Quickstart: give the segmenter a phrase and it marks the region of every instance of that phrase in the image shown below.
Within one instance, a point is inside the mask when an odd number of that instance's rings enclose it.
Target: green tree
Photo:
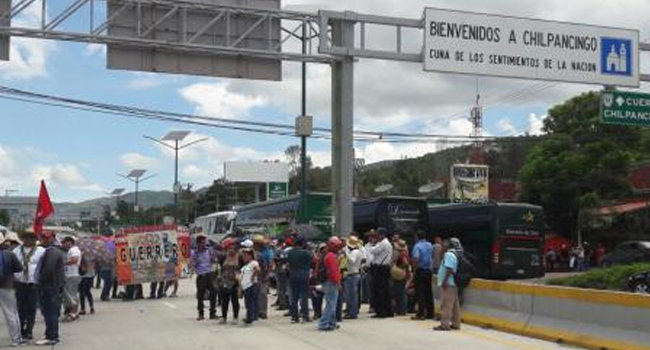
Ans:
[[[10,217],[9,213],[5,210],[4,209],[0,209],[0,225],[7,226],[9,225],[10,221]]]
[[[301,147],[298,145],[290,145],[284,152],[285,158],[289,165],[290,174],[289,187],[289,193],[292,194],[299,192],[301,178],[300,180],[302,166],[301,165]],[[311,158],[308,154],[306,160],[307,177],[308,191],[314,191],[309,181],[310,177],[309,172],[313,165]]]
[[[548,222],[557,233],[573,237],[578,231],[578,223],[588,221],[586,212],[597,206],[603,201],[619,198],[630,193],[628,177],[631,164],[642,159],[647,149],[644,131],[638,127],[609,125],[600,123],[599,110],[600,93],[590,92],[573,98],[551,109],[544,123],[544,129],[549,135],[528,154],[525,164],[519,172],[520,191],[521,200],[542,205],[545,209]]]

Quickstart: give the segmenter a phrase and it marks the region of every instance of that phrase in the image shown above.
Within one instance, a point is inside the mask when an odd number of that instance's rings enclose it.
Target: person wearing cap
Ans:
[[[287,255],[287,261],[289,277],[290,292],[289,294],[291,298],[290,303],[291,322],[295,323],[299,322],[298,305],[300,301],[300,314],[304,322],[311,322],[308,305],[309,293],[309,280],[311,264],[315,256],[305,247],[306,241],[303,236],[298,236],[295,240],[293,249],[290,250]]]
[[[434,303],[432,283],[432,278],[435,252],[433,244],[426,240],[424,232],[419,230],[416,233],[417,242],[412,249],[413,267],[415,271],[415,293],[417,308],[417,314],[411,318],[414,320],[434,319]]]
[[[388,238],[388,231],[384,228],[379,228],[376,230],[377,242],[369,251],[372,256],[374,269],[372,290],[374,294],[374,301],[376,314],[371,317],[375,318],[384,318],[393,317],[393,311],[391,305],[390,290],[391,268],[393,252],[393,247]]]
[[[273,251],[269,246],[266,238],[263,235],[257,234],[252,237],[254,245],[253,247],[256,254],[259,265],[260,272],[259,275],[259,305],[258,303],[259,318],[263,319],[267,319],[268,304],[269,282],[270,274],[272,273],[274,256]]]
[[[26,342],[23,338],[21,332],[21,325],[19,316],[14,288],[14,274],[24,271],[22,265],[11,249],[12,244],[17,243],[17,237],[14,239],[7,239],[0,233],[0,308],[2,309],[12,342],[12,346],[20,346]]]
[[[407,306],[406,283],[410,276],[410,264],[407,243],[402,239],[400,239],[394,243],[394,252],[395,258],[391,269],[392,285],[392,294],[394,302],[394,311],[397,315],[402,316],[406,314]]]
[[[191,253],[191,268],[197,273],[196,281],[197,299],[198,321],[204,320],[204,298],[207,290],[209,302],[209,319],[216,319],[216,292],[212,283],[215,276],[214,264],[218,261],[214,250],[207,247],[207,236],[200,233],[196,235],[196,250]]]
[[[53,232],[49,231],[44,231],[40,238],[41,243],[45,250],[39,266],[36,268],[36,279],[41,289],[41,311],[45,320],[45,339],[36,342],[36,345],[55,345],[60,341],[59,336],[59,320],[61,305],[61,295],[65,282],[65,269],[66,253],[54,244],[56,238]]]
[[[260,267],[258,262],[254,258],[255,253],[250,247],[242,250],[241,254],[244,265],[241,269],[241,286],[244,293],[244,298],[246,310],[246,318],[244,322],[247,326],[259,319],[259,281]]]
[[[65,282],[64,293],[65,314],[64,321],[73,321],[78,319],[79,298],[78,291],[81,280],[79,269],[81,262],[82,254],[79,248],[75,244],[75,240],[72,236],[68,236],[63,239],[62,244],[63,248],[67,253],[67,257],[65,269],[65,274],[66,278]]]
[[[18,306],[18,311],[20,319],[20,328],[23,339],[28,340],[33,339],[33,331],[39,295],[39,288],[36,279],[35,272],[45,252],[44,248],[36,245],[36,234],[27,232],[21,235],[22,239],[22,244],[14,249],[13,252],[21,263],[24,271],[15,274],[15,289]]]
[[[341,328],[337,323],[336,312],[338,296],[341,282],[341,273],[337,255],[340,250],[343,246],[341,239],[336,236],[331,236],[327,242],[327,252],[323,261],[326,278],[322,286],[325,303],[325,307],[322,312],[322,315],[318,322],[318,329],[322,331],[329,331]]]
[[[358,317],[359,309],[359,297],[360,275],[361,266],[363,259],[363,253],[361,250],[362,245],[358,237],[354,235],[350,235],[347,240],[347,244],[343,251],[347,259],[348,268],[347,275],[343,280],[346,308],[347,312],[344,318],[347,319],[355,319]]]

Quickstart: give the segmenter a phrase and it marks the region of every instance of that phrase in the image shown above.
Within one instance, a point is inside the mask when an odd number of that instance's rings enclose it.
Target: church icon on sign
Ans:
[[[603,74],[616,75],[631,76],[632,72],[631,55],[632,57],[631,46],[631,41],[624,39],[607,38],[603,37],[601,40],[601,70]]]

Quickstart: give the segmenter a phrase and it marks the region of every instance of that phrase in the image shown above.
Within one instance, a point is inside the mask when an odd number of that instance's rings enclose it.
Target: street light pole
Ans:
[[[179,142],[186,138],[190,133],[189,131],[171,131],[161,139],[158,139],[147,135],[143,135],[143,137],[151,140],[161,145],[173,150],[175,155],[174,164],[174,182],[173,186],[174,198],[174,208],[177,209],[178,207],[178,193],[180,190],[180,186],[178,178],[179,150],[183,149],[200,142],[206,141],[209,138],[204,138],[190,142],[184,145],[179,145]],[[164,141],[174,141],[173,145],[168,144]]]
[[[178,188],[177,190],[178,182],[178,153],[179,149],[178,142],[178,138],[175,142],[174,151],[175,149],[175,167],[174,188],[174,207],[176,208],[178,204]]]
[[[301,136],[301,184],[300,188],[301,200],[299,223],[304,223],[305,216],[305,212],[307,208],[307,158],[306,160],[307,135],[303,134]],[[301,116],[306,116],[306,63],[304,60],[301,64],[302,77],[301,88]],[[307,43],[306,22],[303,22],[302,31],[302,53],[306,55],[307,47]]]

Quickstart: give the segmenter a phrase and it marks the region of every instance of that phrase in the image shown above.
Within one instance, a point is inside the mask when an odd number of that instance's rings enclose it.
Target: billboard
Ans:
[[[465,164],[456,164],[451,166],[450,183],[450,201],[454,203],[486,203],[489,199],[489,167],[485,165]]]
[[[149,4],[145,2],[124,6],[125,2],[121,0],[108,0],[108,18],[112,18],[109,24],[108,31],[109,36],[127,37],[136,39],[150,39],[206,47],[225,47],[267,50],[271,47],[277,47],[280,52],[281,20],[270,16],[266,18],[250,13],[241,13],[220,8],[204,7],[193,9],[187,6],[161,3]],[[182,52],[167,52],[154,48],[108,44],[107,49],[107,68],[140,71],[200,75],[233,78],[272,80],[278,81],[282,79],[281,61],[277,59],[248,57],[240,55],[219,55]],[[280,0],[246,0],[245,6],[252,8],[280,10]],[[242,6],[242,0],[191,0],[191,2],[211,5]]]
[[[116,266],[118,283],[122,285],[146,283],[173,279],[183,277],[190,260],[190,238],[189,231],[181,229],[174,225],[167,226],[145,227],[119,232],[115,239]]]
[[[632,87],[639,87],[639,31],[607,27],[486,14],[430,8],[426,8],[424,14],[425,21],[424,38],[424,70],[431,71],[530,79]]]
[[[270,182],[287,183],[289,179],[289,168],[288,164],[279,162],[256,162],[233,161],[224,163],[224,176],[225,180],[233,182],[269,183]]]

